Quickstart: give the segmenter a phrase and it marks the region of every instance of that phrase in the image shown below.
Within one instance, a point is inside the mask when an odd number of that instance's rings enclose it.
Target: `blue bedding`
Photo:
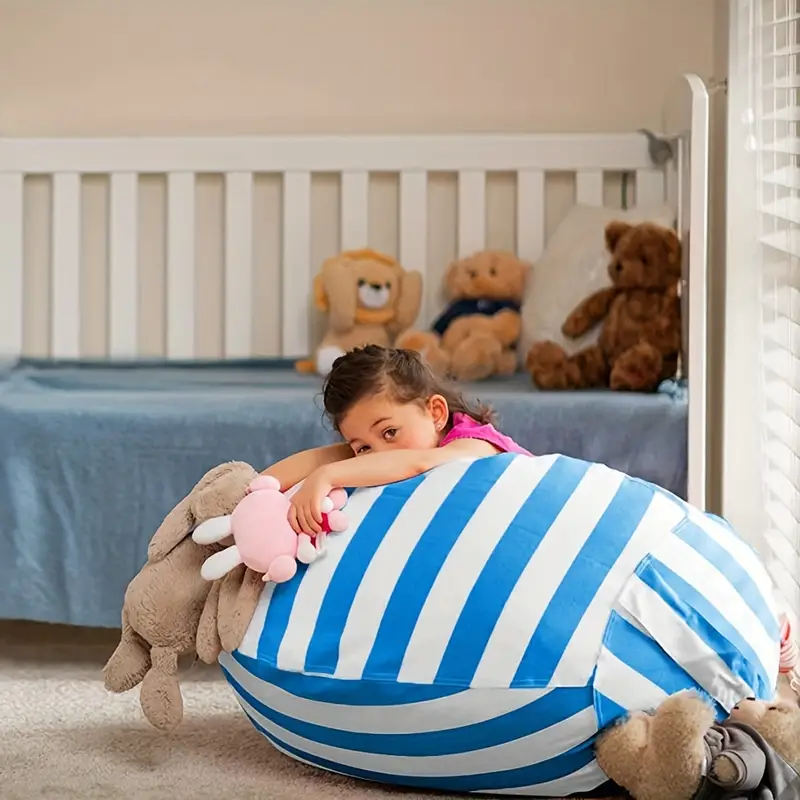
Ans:
[[[296,451],[336,440],[322,416],[318,378],[298,375],[286,363],[262,362],[168,365],[65,365],[25,362],[0,370],[0,617],[116,628],[126,585],[143,563],[147,542],[167,512],[211,466],[227,460],[244,460],[259,469]],[[526,374],[466,387],[466,392],[495,406],[502,430],[537,455],[555,452],[605,464],[685,496],[687,461],[687,409],[683,398],[667,394],[639,395],[607,392],[543,393],[534,391]]]

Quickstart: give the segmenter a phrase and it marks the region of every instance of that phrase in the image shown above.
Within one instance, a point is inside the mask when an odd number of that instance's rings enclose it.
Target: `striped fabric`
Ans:
[[[437,790],[555,796],[591,790],[605,781],[591,750],[596,732],[629,709],[654,707],[666,694],[690,687],[705,692],[723,714],[744,696],[768,697],[776,689],[780,635],[768,578],[756,554],[721,521],[698,512],[656,487],[605,467],[557,455],[536,457],[503,454],[488,458],[453,462],[409,481],[352,492],[347,508],[350,529],[329,539],[329,553],[286,584],[267,586],[240,649],[219,659],[225,674],[252,723],[281,751],[317,767],[369,780]]]

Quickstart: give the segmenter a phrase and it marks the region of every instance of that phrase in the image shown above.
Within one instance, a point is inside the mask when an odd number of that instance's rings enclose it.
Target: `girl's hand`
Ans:
[[[300,488],[290,499],[292,505],[288,517],[291,526],[296,533],[305,533],[311,535],[319,534],[322,530],[323,515],[321,509],[322,500],[328,496],[333,487],[327,478],[323,469],[317,469],[307,477]]]

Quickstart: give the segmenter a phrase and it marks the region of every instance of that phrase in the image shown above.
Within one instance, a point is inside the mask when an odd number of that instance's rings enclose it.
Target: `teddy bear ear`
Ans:
[[[621,221],[612,221],[606,226],[605,233],[605,237],[606,247],[608,251],[613,253],[619,241],[627,232],[631,230],[633,226],[628,223]]]
[[[456,259],[449,264],[445,272],[444,279],[444,288],[449,297],[454,297],[458,290],[458,280],[459,274],[464,267],[466,267],[470,259],[468,258]]]

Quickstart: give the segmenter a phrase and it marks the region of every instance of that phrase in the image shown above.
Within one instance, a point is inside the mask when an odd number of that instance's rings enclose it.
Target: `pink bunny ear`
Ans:
[[[280,491],[280,484],[278,480],[272,476],[266,475],[260,475],[251,482],[248,488],[249,492],[269,490],[276,491]]]

